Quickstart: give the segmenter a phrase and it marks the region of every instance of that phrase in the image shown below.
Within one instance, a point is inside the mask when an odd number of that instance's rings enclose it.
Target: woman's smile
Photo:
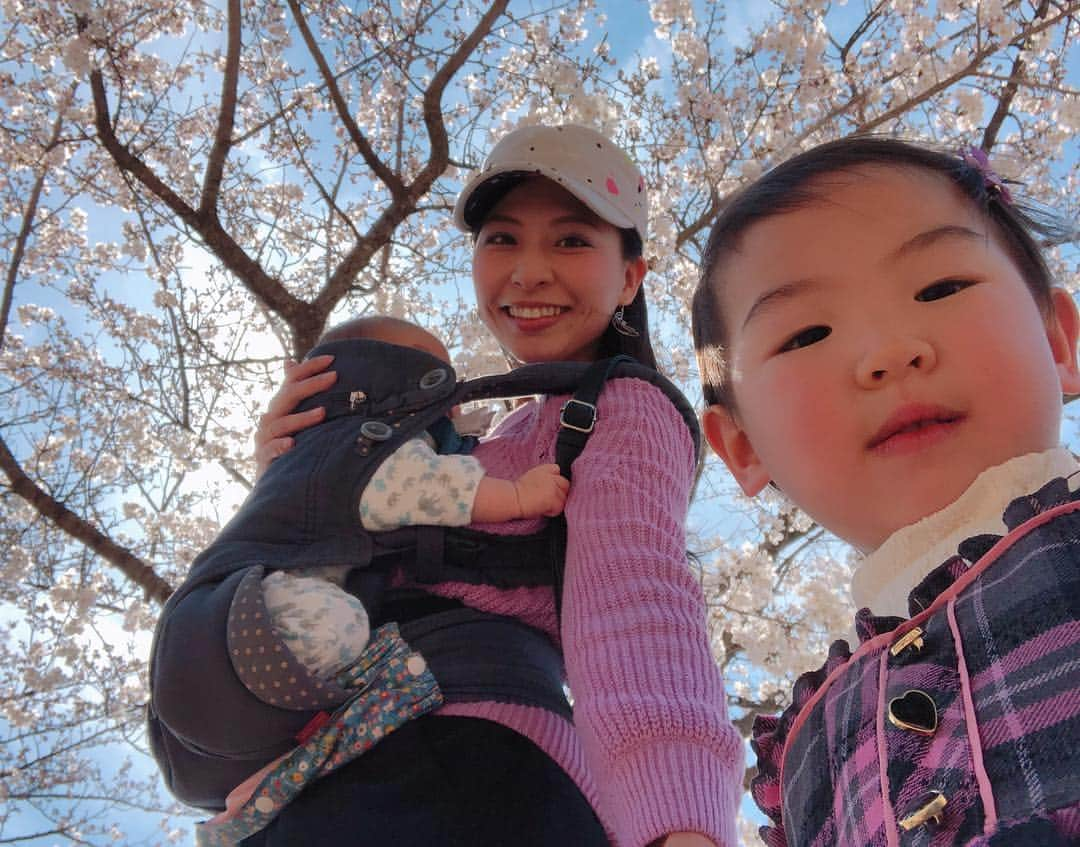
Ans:
[[[541,331],[555,324],[564,313],[569,311],[568,307],[553,305],[512,304],[502,307],[506,314],[515,321],[523,332],[536,332]]]

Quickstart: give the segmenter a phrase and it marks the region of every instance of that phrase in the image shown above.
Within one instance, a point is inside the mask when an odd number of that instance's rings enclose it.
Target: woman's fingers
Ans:
[[[292,448],[294,442],[291,437],[282,437],[256,445],[255,453],[256,465],[256,482],[263,475],[274,460]]]
[[[256,467],[256,480],[263,474],[272,461],[293,447],[293,440],[290,436],[321,421],[325,415],[325,408],[318,407],[298,413],[291,412],[302,401],[330,387],[336,379],[336,372],[324,370],[333,362],[333,356],[321,355],[298,363],[291,361],[285,361],[285,378],[268,405],[267,410],[260,418],[254,435]]]
[[[282,415],[269,411],[260,417],[259,423],[255,438],[257,447],[266,442],[296,433],[321,421],[325,414],[325,409],[321,407],[316,407],[302,412]],[[330,380],[325,386],[330,386],[334,380]],[[313,391],[301,398],[308,396],[317,392]],[[320,388],[315,391],[324,389]]]
[[[260,429],[264,423],[287,415],[303,400],[329,387],[336,379],[336,372],[324,370],[334,361],[331,355],[323,355],[298,363],[289,361],[285,362],[285,378],[269,404],[266,412],[260,420]]]

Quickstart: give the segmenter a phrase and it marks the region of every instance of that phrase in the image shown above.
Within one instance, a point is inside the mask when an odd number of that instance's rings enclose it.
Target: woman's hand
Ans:
[[[299,413],[291,414],[291,410],[304,400],[330,387],[336,381],[336,372],[324,370],[333,362],[333,355],[320,355],[299,363],[289,360],[285,361],[285,379],[271,400],[265,413],[261,416],[254,435],[256,467],[256,481],[262,476],[272,461],[292,448],[294,441],[291,435],[321,421],[325,415],[325,408],[318,407]]]

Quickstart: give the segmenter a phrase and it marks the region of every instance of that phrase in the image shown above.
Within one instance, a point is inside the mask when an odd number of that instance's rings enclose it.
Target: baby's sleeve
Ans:
[[[485,473],[477,458],[457,454],[439,455],[422,439],[412,439],[388,457],[375,472],[362,494],[360,502],[360,518],[364,528],[373,531],[387,530],[409,525],[463,526],[469,523],[478,485]]]

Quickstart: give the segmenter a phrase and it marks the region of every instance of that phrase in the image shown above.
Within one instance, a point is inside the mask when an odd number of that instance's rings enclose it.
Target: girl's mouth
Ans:
[[[909,406],[899,410],[889,418],[871,439],[868,445],[868,449],[881,453],[889,453],[911,449],[918,449],[936,442],[939,438],[947,436],[965,417],[962,413],[942,407],[920,406]]]

